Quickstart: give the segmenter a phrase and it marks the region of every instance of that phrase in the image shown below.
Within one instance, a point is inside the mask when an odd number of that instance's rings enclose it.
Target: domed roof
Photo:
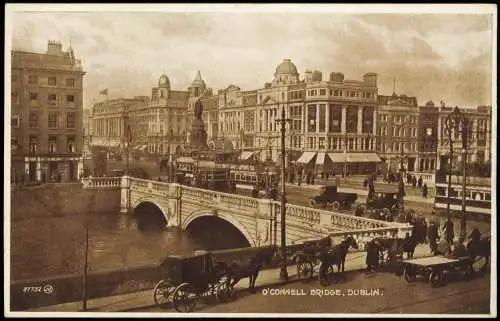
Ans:
[[[283,62],[279,64],[277,68],[275,74],[298,74],[296,66],[292,63],[290,59],[283,59]]]
[[[166,86],[170,87],[170,81],[167,75],[166,74],[162,74],[159,79],[158,84],[160,86]]]

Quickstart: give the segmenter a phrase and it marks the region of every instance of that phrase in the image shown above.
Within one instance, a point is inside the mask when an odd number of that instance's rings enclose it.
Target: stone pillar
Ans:
[[[130,177],[124,175],[121,179],[121,186],[120,184],[121,190],[121,200],[120,213],[125,214],[129,213],[131,209],[130,198]]]
[[[363,112],[363,107],[358,107],[357,127],[357,132],[358,134],[362,134],[362,130],[363,118],[362,120]]]
[[[36,169],[36,179],[39,181],[41,181],[41,161],[40,157],[37,158]]]
[[[84,158],[82,157],[78,160],[77,167],[77,174],[78,179],[80,179],[80,175],[83,174],[84,162]]]
[[[327,104],[325,106],[325,118],[326,116],[325,125],[325,132],[328,133],[329,133],[330,114],[330,106],[331,105]],[[327,144],[330,145],[330,143]]]
[[[321,132],[319,130],[320,116],[319,118],[320,114],[320,107],[318,103],[316,106],[316,121],[315,119],[316,125],[315,123],[316,127],[316,133],[317,133]]]
[[[341,119],[341,133],[345,135],[347,128],[346,123],[347,125],[347,116],[346,118],[347,112],[347,108],[346,106],[342,106]]]
[[[272,202],[268,199],[258,199],[259,205],[258,204],[257,214],[261,219],[265,219],[269,220],[270,224],[269,233],[270,236],[268,241],[269,245],[276,245],[277,240],[276,235],[277,237],[277,231],[275,230],[275,226],[276,214]]]
[[[372,134],[376,136],[377,134],[377,114],[376,109],[374,109],[373,116],[373,123]]]
[[[179,212],[178,202],[179,185],[175,183],[170,183],[168,187],[168,219],[167,226],[172,227],[170,226],[175,226],[180,227],[179,224],[180,220],[179,217],[180,213]]]

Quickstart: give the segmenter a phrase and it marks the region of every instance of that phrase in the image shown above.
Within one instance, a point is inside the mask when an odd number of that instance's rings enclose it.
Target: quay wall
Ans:
[[[119,188],[113,189],[84,189],[81,183],[68,183],[64,184],[46,184],[38,186],[22,187],[11,190],[10,199],[10,203],[11,221],[27,219],[34,217],[59,216],[64,216],[80,214],[84,211],[89,212],[116,211],[120,211],[120,192]]]

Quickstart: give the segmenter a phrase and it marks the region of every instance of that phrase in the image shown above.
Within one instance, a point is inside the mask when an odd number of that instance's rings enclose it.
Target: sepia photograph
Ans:
[[[378,317],[497,317],[496,197],[497,81],[497,5],[419,4],[5,4],[4,101],[4,316],[13,317],[285,317],[329,318]]]

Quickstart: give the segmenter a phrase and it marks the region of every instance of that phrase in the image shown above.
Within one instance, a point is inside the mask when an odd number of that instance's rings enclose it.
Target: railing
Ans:
[[[91,178],[84,178],[82,179],[83,187],[87,189],[90,188],[119,188],[121,185],[121,177],[93,177]]]
[[[218,206],[222,205],[228,208],[251,209],[257,209],[259,204],[258,200],[254,198],[243,196],[219,192],[196,188],[191,187],[181,186],[182,190],[182,194],[186,199],[190,199],[195,200],[199,202],[207,202],[206,205]]]
[[[422,172],[410,172],[408,173],[418,178],[421,177],[422,177],[423,182],[434,184],[435,182],[435,175],[434,173]]]

